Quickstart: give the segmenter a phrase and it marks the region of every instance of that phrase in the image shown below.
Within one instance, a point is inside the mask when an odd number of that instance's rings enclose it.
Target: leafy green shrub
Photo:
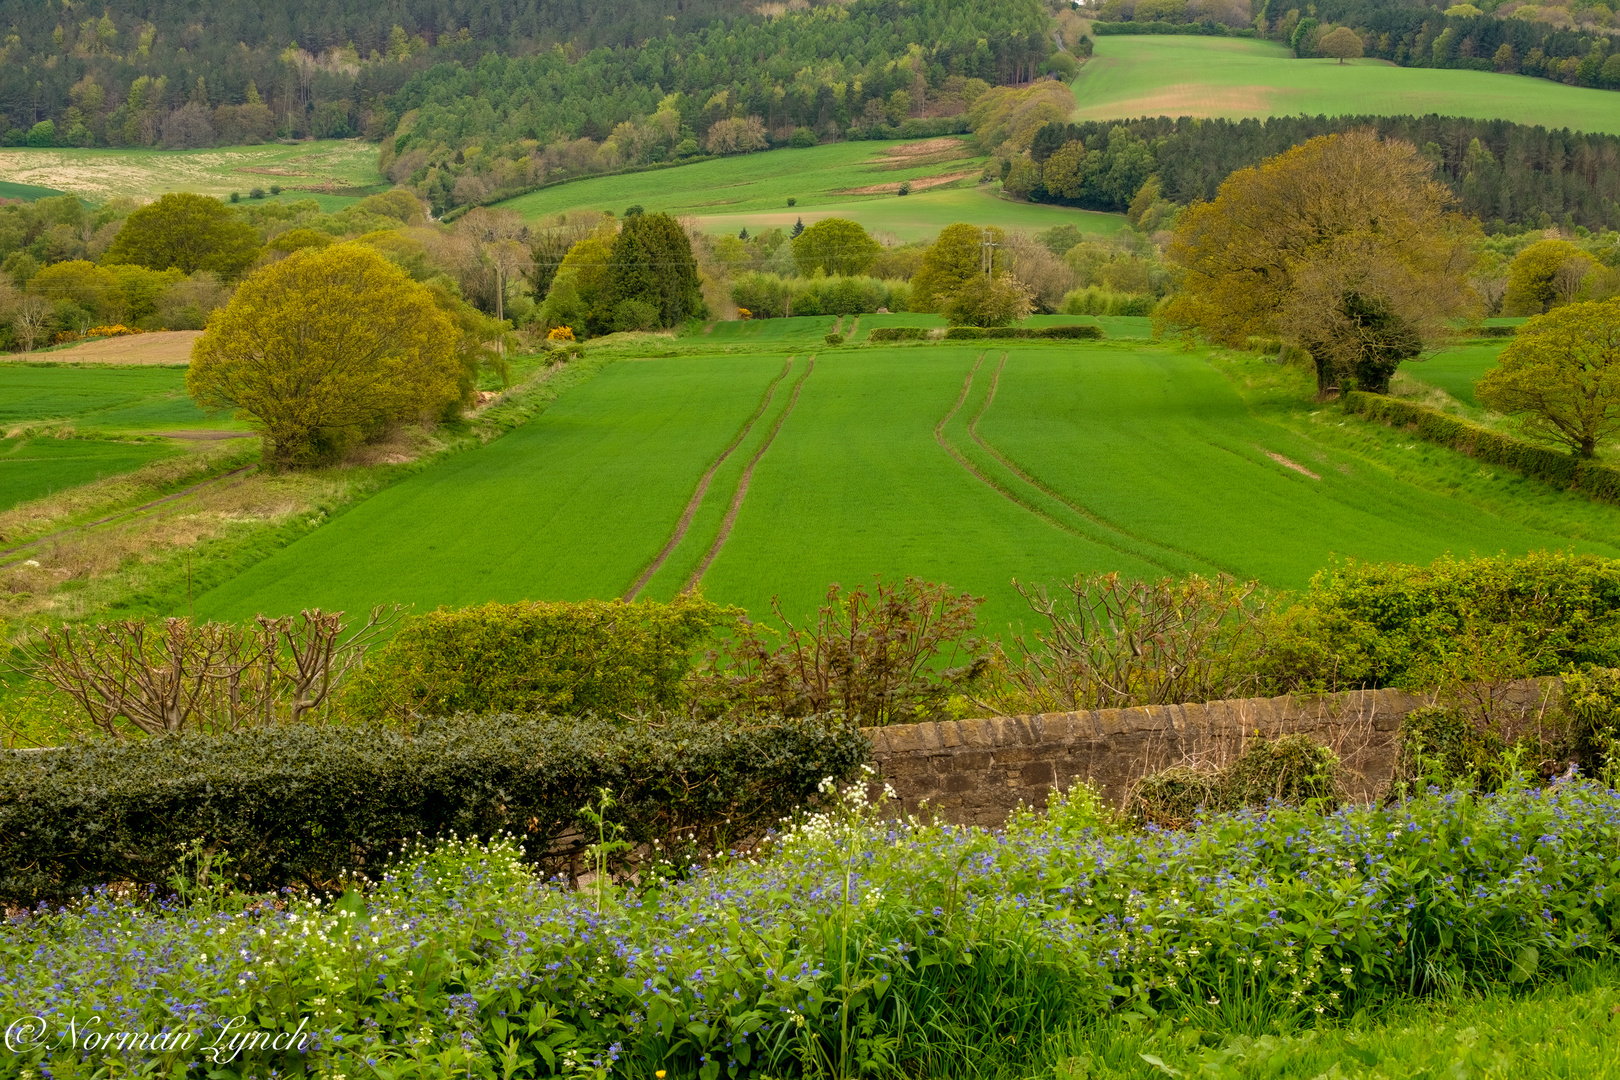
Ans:
[[[613,314],[613,329],[617,332],[654,330],[660,327],[660,313],[652,304],[640,299],[626,299],[616,304]]]
[[[0,898],[21,903],[60,898],[106,882],[156,883],[165,880],[180,848],[198,841],[229,859],[244,888],[262,890],[295,883],[330,884],[344,871],[377,871],[389,849],[411,836],[519,834],[556,869],[576,857],[584,843],[567,838],[596,835],[586,811],[604,789],[612,794],[615,825],[631,844],[721,846],[761,831],[813,797],[824,777],[850,777],[870,752],[870,743],[848,722],[821,718],[758,721],[745,725],[674,720],[625,724],[601,719],[499,716],[426,723],[410,737],[394,729],[287,726],[223,736],[185,735],[0,756]]]
[[[1520,440],[1412,402],[1353,390],[1344,396],[1346,409],[1375,421],[1410,431],[1424,440],[1455,449],[1483,462],[1509,468],[1558,487],[1579,491],[1598,501],[1620,503],[1620,469]]]
[[[843,344],[845,340],[844,335],[836,332],[830,332],[823,336],[825,343],[830,346],[838,346]]]
[[[750,311],[755,318],[795,316],[870,314],[882,308],[892,312],[905,311],[909,305],[910,287],[908,282],[861,276],[782,277],[765,271],[740,274],[732,286],[732,302]]]
[[[895,326],[897,327],[878,327],[871,330],[867,339],[874,342],[883,341],[918,340],[928,338],[931,329],[923,327]]]
[[[1568,673],[1562,679],[1560,709],[1570,726],[1570,739],[1577,763],[1586,776],[1602,776],[1620,766],[1620,668],[1595,668]]]
[[[1100,326],[1085,324],[1061,325],[1037,327],[988,327],[954,326],[947,329],[944,336],[952,340],[1013,339],[1096,340],[1103,338],[1104,334]]]
[[[498,712],[544,712],[610,715],[676,708],[682,701],[682,681],[691,669],[697,651],[715,630],[736,624],[737,612],[684,594],[670,603],[607,601],[493,603],[457,611],[444,609],[407,620],[397,634],[351,681],[340,705],[350,717],[366,722],[409,721],[417,717]]]
[[[1111,316],[1151,316],[1158,300],[1152,295],[1142,294],[1117,293],[1097,285],[1093,285],[1066,293],[1061,306],[1061,312],[1071,315]]]
[[[1344,562],[1319,572],[1299,601],[1273,618],[1265,651],[1258,656],[1262,684],[1277,692],[1404,686],[1417,690],[1434,685],[1439,672],[1459,672],[1459,682],[1477,678],[1546,676],[1588,665],[1620,666],[1620,561],[1567,553],[1536,552],[1519,557],[1443,558],[1427,566]]]
[[[1176,766],[1141,779],[1131,791],[1132,810],[1145,822],[1167,828],[1185,827],[1201,811],[1207,813],[1231,812],[1246,807],[1263,808],[1275,801],[1296,806],[1311,803],[1336,806],[1340,800],[1340,760],[1333,751],[1302,734],[1251,742],[1235,760],[1217,770]]]

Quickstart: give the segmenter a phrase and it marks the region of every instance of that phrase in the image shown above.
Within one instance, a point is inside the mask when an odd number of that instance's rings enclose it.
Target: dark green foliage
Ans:
[[[1144,821],[1165,827],[1180,827],[1190,823],[1200,810],[1210,813],[1227,812],[1247,807],[1263,807],[1273,801],[1299,806],[1312,801],[1332,805],[1340,801],[1340,760],[1332,750],[1303,735],[1284,735],[1276,739],[1251,742],[1235,760],[1217,770],[1174,767],[1146,777],[1138,783],[1131,796],[1134,810]]]
[[[595,836],[582,811],[606,787],[617,802],[611,815],[634,845],[681,838],[708,850],[759,832],[812,799],[823,777],[849,778],[870,753],[870,743],[848,723],[818,718],[706,724],[674,720],[626,725],[601,719],[497,716],[429,723],[409,737],[394,730],[291,725],[234,736],[185,736],[0,756],[0,897],[15,904],[62,898],[105,882],[162,883],[182,846],[197,840],[229,855],[245,889],[262,890],[298,883],[329,884],[343,871],[376,871],[392,847],[413,836],[517,834],[555,870],[578,852],[578,836]]]
[[[1420,355],[1423,341],[1410,323],[1394,312],[1386,299],[1351,291],[1344,295],[1341,309],[1350,326],[1357,347],[1352,371],[1358,387],[1371,393],[1387,394],[1392,376],[1402,361]]]
[[[1062,325],[1031,327],[987,327],[953,326],[946,330],[945,337],[952,340],[1014,339],[1096,340],[1104,338],[1104,334],[1100,326],[1089,324],[1068,324]],[[874,329],[873,336],[879,332]]]
[[[1465,784],[1484,792],[1498,791],[1518,775],[1545,780],[1562,773],[1569,752],[1565,716],[1552,715],[1547,723],[1528,723],[1511,715],[1473,715],[1461,708],[1433,704],[1415,710],[1404,719],[1398,737],[1398,753],[1395,779],[1408,785],[1436,783],[1443,787]]]
[[[1275,691],[1388,687],[1432,688],[1437,680],[1554,675],[1583,665],[1620,666],[1620,561],[1562,553],[1538,552],[1516,558],[1443,558],[1428,566],[1345,562],[1318,573],[1304,596],[1277,617],[1260,663]]]
[[[845,338],[843,334],[832,332],[828,332],[824,337],[824,341],[829,346],[838,346],[844,344]]]
[[[696,597],[683,595],[671,603],[606,601],[493,603],[457,611],[444,609],[411,619],[353,680],[342,702],[348,714],[359,720],[409,722],[416,717],[513,711],[616,715],[673,708],[682,701],[682,682],[692,667],[694,655],[714,631],[735,621],[735,613]]]
[[[1252,27],[1227,27],[1218,23],[1208,22],[1192,23],[1123,21],[1119,22],[1107,22],[1099,21],[1092,24],[1092,32],[1098,36],[1151,35],[1187,35],[1253,37],[1258,36]]]
[[[648,304],[657,314],[657,326],[673,327],[705,311],[696,264],[686,233],[675,220],[665,213],[627,215],[613,245],[610,260],[607,304],[618,318],[620,306],[628,300]]]
[[[1179,205],[1213,198],[1225,177],[1321,135],[1371,128],[1386,138],[1400,139],[1424,148],[1437,161],[1436,178],[1451,188],[1464,212],[1498,228],[1507,225],[1545,227],[1543,216],[1596,230],[1620,227],[1620,136],[1547,129],[1503,121],[1433,116],[1279,117],[1237,120],[1165,117],[1071,124],[1053,123],[1038,131],[1032,143],[1054,149],[1078,138],[1087,149],[1079,193],[1060,196],[1039,185],[1029,192],[1030,199],[1124,213],[1148,174],[1159,177],[1162,197]]]
[[[1598,501],[1620,504],[1620,469],[1517,439],[1413,402],[1361,392],[1349,392],[1344,398],[1346,409],[1372,420],[1408,430],[1425,440],[1450,447],[1483,462],[1512,469],[1561,488],[1578,491]]]
[[[868,336],[868,341],[877,342],[908,340],[919,340],[927,338],[930,332],[929,328],[923,327],[915,327],[897,326],[895,327],[879,327],[872,329]]]
[[[217,199],[189,193],[172,193],[133,212],[115,238],[104,259],[108,264],[134,264],[161,271],[176,267],[188,275],[204,269],[230,279],[244,272],[259,254],[260,246],[257,230],[235,216]]]
[[[1586,776],[1602,776],[1606,770],[1620,767],[1620,669],[1592,667],[1580,672],[1570,672],[1563,677],[1559,707],[1570,726],[1570,740],[1576,761]]]

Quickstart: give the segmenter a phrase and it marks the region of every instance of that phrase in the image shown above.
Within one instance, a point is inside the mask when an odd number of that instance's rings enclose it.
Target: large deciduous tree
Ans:
[[[102,259],[107,264],[135,264],[158,270],[177,268],[189,275],[202,269],[230,279],[239,276],[254,262],[260,251],[259,235],[253,227],[235,217],[218,199],[189,193],[171,193],[131,214]]]
[[[883,250],[858,222],[842,218],[827,218],[810,225],[792,239],[793,254],[801,274],[809,277],[818,271],[830,275],[859,275],[869,270]]]
[[[1504,301],[1504,310],[1513,315],[1546,313],[1555,305],[1572,301],[1585,278],[1596,266],[1595,261],[1573,243],[1563,240],[1542,240],[1527,246],[1513,259],[1508,269],[1508,278]]]
[[[1528,435],[1564,446],[1579,457],[1591,458],[1602,443],[1620,432],[1620,301],[1572,303],[1526,321],[1502,355],[1499,366],[1487,373],[1477,384],[1478,398],[1491,409],[1520,416]]]
[[[998,272],[1004,267],[1003,248],[1006,239],[1003,230],[994,227],[987,229],[964,223],[955,223],[946,227],[924,253],[921,266],[912,280],[911,309],[918,311],[938,311],[965,284],[976,276],[984,277],[985,244],[989,243],[993,259],[992,269]]]
[[[1472,314],[1478,302],[1468,284],[1476,224],[1449,210],[1450,193],[1433,179],[1433,167],[1408,143],[1382,140],[1370,130],[1317,138],[1226,179],[1213,202],[1196,202],[1181,217],[1166,256],[1177,269],[1180,288],[1162,317],[1166,325],[1196,332],[1217,343],[1240,348],[1250,337],[1280,337],[1308,350],[1315,361],[1320,393],[1351,378],[1364,389],[1383,393],[1399,360],[1449,335],[1452,320]]]
[[[312,466],[337,459],[349,448],[401,421],[435,417],[459,400],[457,334],[431,293],[367,245],[343,244],[324,249],[303,249],[247,278],[194,346],[187,381],[189,392],[205,408],[231,408],[254,421],[265,436],[265,462],[273,468]]]
[[[1364,53],[1363,43],[1360,36],[1349,27],[1340,26],[1322,37],[1318,44],[1318,51],[1324,56],[1337,58],[1340,65],[1344,65],[1346,59],[1363,57]]]

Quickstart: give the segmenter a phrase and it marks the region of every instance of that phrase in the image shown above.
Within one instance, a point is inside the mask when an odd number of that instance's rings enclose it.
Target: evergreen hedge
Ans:
[[[1581,492],[1596,500],[1620,504],[1620,469],[1526,442],[1422,405],[1382,395],[1351,390],[1344,398],[1347,410],[1387,425],[1406,428],[1425,440],[1450,447],[1483,462],[1510,468],[1554,485]]]
[[[189,736],[0,754],[0,899],[17,904],[61,899],[107,882],[163,883],[183,848],[197,840],[226,855],[245,890],[332,883],[343,872],[375,870],[406,837],[513,833],[523,837],[530,855],[560,870],[598,833],[583,811],[606,788],[617,804],[607,813],[631,843],[711,849],[757,834],[815,797],[823,777],[850,778],[870,754],[870,744],[849,721],[824,717],[753,722],[635,721],[499,715],[426,723],[413,737],[377,728],[289,726],[222,736]]]
[[[1104,337],[1101,326],[1087,324],[1062,325],[1035,327],[984,327],[956,326],[948,329],[944,336],[949,340],[1032,339],[1097,340]]]

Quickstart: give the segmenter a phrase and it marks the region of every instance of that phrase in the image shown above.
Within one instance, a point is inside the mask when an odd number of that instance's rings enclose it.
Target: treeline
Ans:
[[[1436,175],[1453,189],[1464,212],[1480,219],[1494,233],[1509,227],[1620,229],[1620,137],[1520,125],[1505,121],[1432,116],[1420,117],[1282,117],[1260,120],[1146,118],[1118,123],[1048,124],[1037,130],[1026,154],[1015,154],[1003,147],[1007,186],[1031,199],[1106,211],[1128,211],[1150,175],[1158,178],[1156,196],[1177,204],[1212,198],[1225,177],[1320,135],[1371,127],[1384,137],[1410,142],[1436,164]]]
[[[1363,54],[1405,66],[1479,70],[1523,74],[1581,86],[1620,89],[1620,29],[1614,28],[1610,6],[1603,4],[1534,4],[1490,2],[1454,5],[1394,0],[1331,0],[1307,5],[1285,0],[1171,0],[1107,0],[1097,10],[1097,17],[1107,23],[1132,22],[1139,30],[1152,25],[1183,25],[1191,32],[1260,35],[1290,45],[1300,57],[1318,56],[1318,41],[1334,26],[1348,26],[1361,37]]]
[[[480,202],[559,178],[715,153],[736,153],[857,133],[929,134],[961,129],[940,119],[960,115],[989,84],[1027,82],[1041,72],[1057,45],[1045,35],[1049,17],[1039,0],[856,0],[852,3],[720,23],[691,34],[671,34],[634,48],[601,48],[577,58],[560,49],[529,56],[487,55],[475,65],[443,64],[414,76],[387,104],[390,118],[399,117],[394,139],[384,147],[383,167],[392,180],[409,186],[437,208]]]
[[[1043,0],[895,0],[747,5],[731,0],[639,0],[613,5],[507,0],[399,0],[373,6],[353,0],[299,0],[283,6],[194,0],[122,0],[99,15],[61,0],[0,0],[0,17],[12,28],[0,53],[0,144],[8,145],[196,147],[260,142],[279,137],[365,137],[383,140],[387,172],[444,211],[558,178],[713,153],[734,153],[855,133],[923,135],[962,129],[955,117],[988,85],[1025,82],[1052,68],[1047,59],[1057,52]],[[1063,53],[1062,73],[1072,73],[1074,59]]]

